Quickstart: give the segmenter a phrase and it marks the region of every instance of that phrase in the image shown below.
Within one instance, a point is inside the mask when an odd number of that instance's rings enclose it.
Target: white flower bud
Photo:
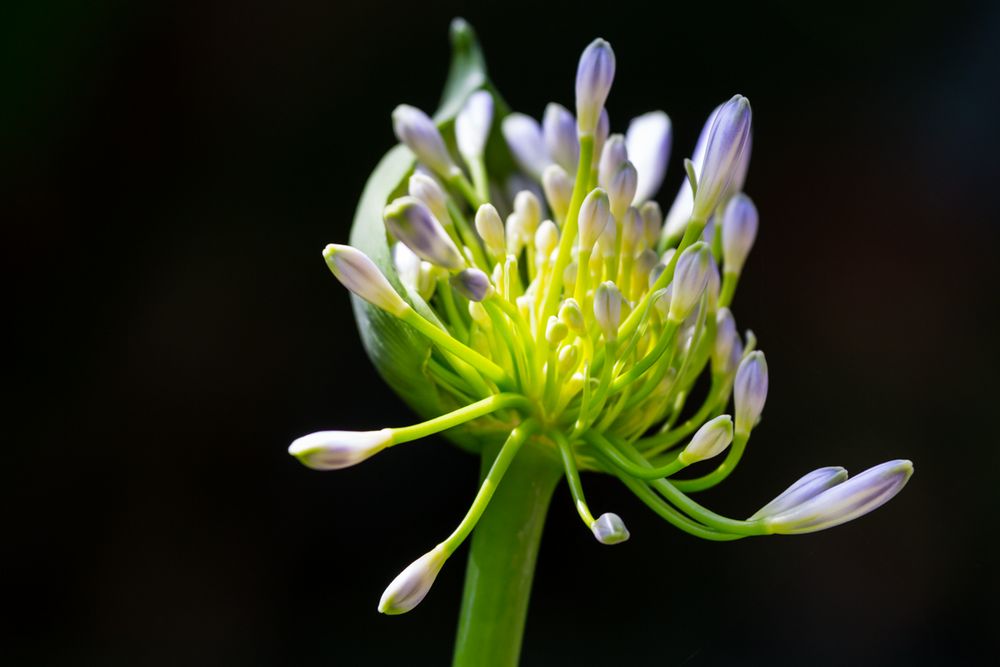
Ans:
[[[617,340],[617,333],[622,317],[622,296],[616,285],[610,281],[606,281],[595,289],[594,300],[594,311],[596,320],[604,335],[606,341],[612,341]]]
[[[762,351],[753,351],[741,363],[738,368],[734,384],[734,397],[736,433],[746,435],[750,433],[761,413],[765,404],[768,388],[768,374],[766,361]]]
[[[637,206],[655,196],[659,190],[664,177],[670,153],[672,137],[671,123],[667,114],[661,111],[654,111],[639,116],[632,120],[627,131],[625,141],[630,161],[635,165],[638,173],[638,183],[633,204]]]
[[[591,528],[596,539],[601,543],[607,545],[613,545],[629,540],[630,534],[624,523],[620,517],[613,513],[605,513],[596,519]]]
[[[616,251],[616,223],[610,219],[604,230],[597,239],[597,252],[604,258],[610,258],[614,256]]]
[[[328,266],[338,280],[353,293],[372,304],[398,317],[409,309],[408,304],[401,298],[371,259],[360,251],[350,246],[334,244],[328,244],[322,253]]]
[[[621,220],[634,199],[637,183],[637,174],[636,169],[631,162],[625,160],[614,174],[607,186],[607,190],[612,216],[617,220]]]
[[[440,223],[423,203],[412,197],[407,196],[396,199],[386,207],[383,214],[386,225],[394,236],[406,245],[422,259],[438,266],[454,271],[462,269],[465,265],[465,261],[458,249]]]
[[[505,227],[506,235],[506,249],[509,256],[518,256],[526,244],[530,236],[525,229],[522,218],[514,213],[508,216]]]
[[[754,521],[765,517],[782,513],[795,507],[812,498],[822,492],[844,481],[848,478],[847,470],[841,467],[831,466],[815,470],[802,477],[748,519],[748,521]]]
[[[476,302],[482,301],[489,296],[493,292],[493,288],[487,275],[482,271],[476,268],[469,268],[461,271],[454,275],[450,279],[450,283],[455,290],[460,294],[471,301]]]
[[[578,130],[583,134],[593,134],[597,128],[599,117],[607,99],[614,77],[616,64],[614,53],[609,43],[599,38],[589,44],[581,56],[578,67],[576,79],[576,106]]]
[[[301,437],[292,442],[288,451],[305,465],[316,470],[330,470],[346,468],[369,458],[392,444],[392,433],[390,429],[383,429],[378,431],[321,431]]]
[[[566,298],[563,302],[559,310],[559,319],[566,323],[570,330],[581,336],[586,333],[586,326],[581,308],[574,298]]]
[[[545,170],[542,177],[543,188],[547,200],[556,218],[561,221],[565,219],[572,195],[573,183],[566,171],[556,164],[551,164]]]
[[[724,267],[726,272],[739,274],[752,247],[756,237],[758,226],[758,215],[757,210],[750,198],[741,193],[734,196],[725,207],[722,226],[722,240]]]
[[[913,464],[908,460],[895,460],[878,465],[844,481],[783,512],[764,517],[764,522],[776,534],[800,534],[813,532],[836,526],[862,516],[886,503],[904,487],[913,472]]]
[[[526,234],[531,235],[535,233],[541,220],[542,211],[540,202],[537,197],[531,190],[524,190],[517,193],[514,199],[514,212],[521,220]]]
[[[576,122],[572,114],[564,107],[556,103],[549,103],[545,110],[542,123],[543,135],[548,155],[569,174],[575,174],[579,160],[580,148],[576,128]]]
[[[439,130],[430,117],[422,111],[409,105],[399,105],[393,112],[392,116],[394,132],[398,140],[407,146],[416,156],[419,161],[441,176],[447,178],[461,172],[448,152]]]
[[[431,212],[437,220],[447,227],[451,222],[447,207],[447,196],[437,182],[431,177],[423,173],[415,172],[408,181],[408,191],[409,195],[421,201]]]
[[[677,458],[686,465],[715,457],[727,448],[733,440],[733,425],[732,418],[728,415],[722,415],[707,422],[695,433],[690,442]]]
[[[734,348],[738,348],[740,356],[742,355],[742,347],[735,322],[731,312],[728,308],[720,308],[716,315],[716,336],[714,340],[711,361],[713,372],[723,375],[728,375],[736,370],[736,365],[739,361],[739,357],[733,358]]]
[[[622,164],[629,160],[624,136],[620,134],[612,134],[604,145],[601,153],[598,168],[598,183],[603,189],[608,189]]]
[[[559,231],[555,224],[551,220],[546,220],[539,225],[534,238],[536,253],[536,260],[541,264],[548,261],[549,257],[557,247],[559,240]]]
[[[700,298],[707,284],[709,277],[711,258],[711,250],[702,242],[696,242],[682,252],[676,264],[672,285],[672,294],[669,317],[676,322],[681,322],[689,315]]]
[[[742,153],[745,149],[750,132],[752,114],[748,100],[739,94],[721,106],[706,144],[703,166],[698,175],[699,181],[694,200],[693,213],[695,218],[705,221],[715,208],[724,192],[741,166]]]
[[[455,119],[455,136],[458,150],[468,165],[478,161],[482,157],[489,134],[493,118],[493,99],[491,94],[484,90],[479,90],[470,95]]]
[[[644,223],[644,230],[646,246],[650,248],[656,248],[661,232],[663,221],[663,215],[659,205],[656,201],[647,201],[640,206],[639,211]]]
[[[542,130],[537,121],[527,115],[519,113],[511,113],[503,119],[501,129],[511,153],[521,170],[536,180],[540,180],[544,170],[551,162],[546,150]]]
[[[390,615],[401,614],[410,611],[420,603],[429,591],[448,556],[442,547],[438,546],[412,563],[399,574],[388,586],[381,597],[378,608],[379,613]]]
[[[503,222],[493,204],[485,203],[478,208],[475,218],[475,226],[478,233],[483,240],[488,251],[495,258],[503,257],[506,251],[505,232]]]
[[[587,195],[582,203],[578,218],[579,224],[579,248],[587,250],[592,249],[597,240],[609,225],[610,219],[610,202],[607,194],[602,188],[596,188]]]

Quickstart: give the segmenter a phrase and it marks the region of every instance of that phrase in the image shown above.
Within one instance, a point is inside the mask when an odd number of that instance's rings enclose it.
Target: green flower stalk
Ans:
[[[481,54],[468,25],[456,20],[452,30],[456,53],[442,106],[434,117],[403,104],[391,116],[400,143],[378,166],[362,198],[349,245],[329,245],[323,253],[332,273],[351,292],[365,348],[384,378],[426,421],[413,425],[365,432],[323,431],[296,439],[289,451],[309,467],[325,471],[353,465],[394,446],[440,433],[483,457],[482,486],[452,533],[407,567],[389,584],[377,608],[388,615],[410,611],[427,595],[438,573],[462,543],[474,534],[454,664],[516,664],[542,522],[556,480],[565,477],[577,513],[600,544],[625,542],[630,534],[618,513],[594,514],[585,496],[582,472],[612,474],[665,521],[694,536],[719,541],[821,530],[861,516],[891,499],[913,474],[910,461],[889,461],[850,479],[841,468],[822,468],[806,476],[746,520],[722,516],[694,500],[692,494],[713,487],[735,471],[766,407],[768,366],[751,333],[740,337],[730,304],[757,233],[758,211],[742,190],[750,154],[751,106],[738,94],[713,111],[667,222],[653,197],[662,184],[671,145],[671,120],[660,110],[632,120],[625,135],[611,134],[606,106],[617,64],[611,45],[598,38],[583,51],[576,76],[576,114],[553,102],[541,122],[510,111],[486,76]],[[705,375],[710,389],[698,405],[689,405],[693,387]]]

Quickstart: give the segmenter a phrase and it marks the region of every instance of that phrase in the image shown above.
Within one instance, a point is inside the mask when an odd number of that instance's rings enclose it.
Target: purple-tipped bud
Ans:
[[[393,112],[392,116],[394,132],[398,140],[409,148],[416,156],[419,161],[441,176],[447,178],[460,172],[448,152],[441,134],[431,118],[421,110],[408,105],[399,105]]]
[[[454,275],[450,279],[450,283],[457,292],[469,300],[475,302],[481,302],[493,292],[493,288],[488,276],[482,271],[476,268],[469,268],[461,271]]]
[[[619,167],[611,179],[607,187],[611,213],[615,220],[622,220],[634,197],[637,184],[637,172],[635,166],[629,161],[625,161]]]
[[[886,503],[904,487],[913,472],[913,464],[908,460],[895,460],[878,465],[842,482],[783,512],[765,517],[763,522],[776,534],[800,534],[814,532],[842,524],[864,515]]]
[[[740,193],[733,197],[726,206],[723,216],[722,231],[722,241],[725,272],[739,274],[752,247],[756,237],[758,226],[758,215],[757,210],[750,198],[744,194]]]
[[[711,252],[707,245],[702,242],[696,242],[683,251],[678,259],[672,283],[672,295],[669,314],[670,319],[676,322],[682,322],[691,312],[703,293],[708,282],[712,259]]]
[[[505,231],[502,219],[496,209],[492,204],[487,203],[480,206],[475,217],[476,230],[485,243],[486,248],[494,258],[501,258],[506,252]]]
[[[663,235],[667,240],[680,238],[684,231],[693,211],[694,196],[689,180],[686,176],[665,219]],[[696,176],[700,177],[707,142],[721,105],[712,111],[702,129],[691,157],[692,166]]]
[[[518,113],[511,113],[503,119],[501,129],[511,153],[521,170],[537,181],[541,180],[544,170],[551,162],[546,150],[542,130],[537,121],[527,115]]]
[[[397,239],[405,244],[423,260],[452,271],[461,270],[465,265],[465,261],[455,244],[427,206],[415,198],[407,196],[394,200],[384,210],[384,221],[391,232]]]
[[[398,317],[408,310],[409,306],[398,294],[372,260],[360,251],[350,246],[334,244],[328,244],[322,253],[331,271],[342,284],[353,293],[372,304]]]
[[[378,607],[380,613],[391,615],[401,614],[410,611],[420,603],[429,591],[442,567],[447,559],[447,555],[442,547],[438,546],[412,563],[399,574],[389,585],[381,597]]]
[[[751,111],[749,101],[741,95],[737,95],[720,107],[706,145],[703,165],[698,174],[699,181],[694,200],[693,214],[696,219],[706,221],[718,204],[720,199],[741,166],[742,155],[746,147],[750,133],[751,121]]]
[[[559,221],[563,221],[567,214],[572,195],[574,184],[565,170],[557,164],[552,164],[547,167],[543,173],[542,179],[543,189],[547,200],[554,215]]]
[[[455,119],[455,135],[458,151],[468,165],[482,158],[492,124],[493,116],[493,96],[487,91],[481,90],[473,93],[468,97],[463,107]]]
[[[599,117],[607,99],[614,78],[616,65],[614,53],[609,43],[599,38],[590,43],[581,55],[576,76],[576,105],[578,130],[582,134],[593,134],[597,128]]]
[[[624,136],[620,134],[614,134],[609,137],[601,152],[598,168],[598,182],[602,188],[608,189],[615,175],[623,164],[629,159]]]
[[[633,204],[638,205],[654,197],[660,189],[665,173],[670,153],[672,137],[671,123],[667,114],[661,111],[654,111],[639,116],[632,120],[627,131],[625,140],[630,161],[635,165],[638,173],[638,184]]]
[[[728,308],[720,308],[716,315],[716,336],[714,340],[711,360],[713,372],[717,374],[728,375],[736,370],[737,365],[742,354],[742,346],[734,319],[731,312]],[[734,358],[734,350],[738,347],[738,355]]]
[[[736,374],[734,385],[735,426],[737,434],[748,435],[756,423],[763,409],[766,400],[768,389],[768,373],[766,361],[764,355],[761,351],[754,351],[747,355],[740,364]]]
[[[608,139],[610,131],[610,120],[606,109],[602,109],[598,122],[598,126],[595,132],[594,141],[594,151],[593,155],[598,157],[602,155],[603,146]]]
[[[594,308],[595,318],[603,333],[606,341],[612,341],[617,340],[617,333],[622,317],[623,298],[617,286],[612,281],[606,281],[595,289],[594,300]]]
[[[321,431],[298,438],[290,445],[288,452],[308,467],[322,471],[346,468],[367,459],[394,443],[391,429],[383,429],[378,431]]]
[[[613,513],[605,513],[596,519],[591,528],[595,537],[601,544],[608,545],[612,545],[621,543],[629,539],[630,534],[624,523],[620,517]]]
[[[419,200],[429,209],[436,219],[444,225],[450,225],[451,222],[447,207],[447,196],[438,183],[431,177],[424,173],[416,172],[410,178],[408,182],[408,191],[409,195]]]
[[[561,105],[554,103],[549,103],[545,110],[542,123],[545,146],[550,157],[570,174],[575,174],[578,165],[580,149],[576,128],[576,122],[571,112]]]
[[[722,415],[707,422],[697,431],[683,451],[679,454],[678,458],[683,464],[688,465],[717,456],[729,446],[733,439],[733,425],[732,418],[728,415]]]
[[[801,504],[828,489],[848,479],[848,471],[841,467],[832,466],[815,470],[802,477],[753,515],[747,520],[754,521],[769,516],[783,513]]]
[[[608,194],[602,188],[596,188],[587,195],[582,204],[579,214],[579,243],[581,249],[591,250],[610,222],[610,204]]]

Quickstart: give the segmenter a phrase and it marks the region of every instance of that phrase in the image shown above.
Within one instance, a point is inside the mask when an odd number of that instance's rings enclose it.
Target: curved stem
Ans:
[[[527,442],[507,470],[504,483],[499,487],[479,521],[472,538],[453,662],[453,667],[512,667],[518,663],[535,564],[547,510],[561,470],[556,461],[545,454],[535,442]],[[483,449],[482,476],[488,472],[498,452],[498,446]]]

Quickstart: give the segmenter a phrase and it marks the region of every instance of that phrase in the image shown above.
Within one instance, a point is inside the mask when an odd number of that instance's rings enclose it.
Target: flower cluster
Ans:
[[[434,346],[423,367],[428,383],[460,407],[417,425],[366,432],[325,431],[298,438],[289,450],[309,467],[326,470],[353,465],[387,448],[459,426],[470,432],[502,433],[505,440],[465,518],[450,536],[408,567],[389,585],[378,607],[383,613],[402,613],[419,604],[446,560],[470,533],[513,460],[524,446],[545,450],[562,466],[580,517],[601,544],[614,544],[628,539],[629,531],[616,513],[593,516],[583,492],[581,469],[613,474],[664,519],[688,533],[711,540],[731,540],[754,535],[807,533],[850,521],[883,504],[903,487],[913,470],[909,460],[890,461],[849,479],[843,468],[822,468],[806,475],[745,521],[720,516],[689,497],[724,480],[738,464],[764,408],[768,387],[768,367],[752,333],[740,337],[730,306],[757,232],[758,211],[743,189],[751,151],[751,106],[738,94],[713,111],[686,166],[687,175],[665,219],[654,197],[663,181],[671,145],[671,122],[660,110],[632,119],[624,135],[611,133],[605,105],[615,74],[615,55],[608,43],[598,38],[583,51],[576,76],[576,114],[555,102],[547,107],[541,123],[520,113],[500,113],[498,99],[486,88],[470,94],[453,122],[443,129],[421,110],[403,104],[392,115],[395,134],[417,159],[403,194],[385,203],[384,218],[396,272],[405,288],[401,295],[368,256],[348,245],[328,245],[323,254],[334,275],[351,292],[413,328]],[[490,136],[498,129],[518,171],[502,181],[490,177],[485,154]],[[696,381],[706,374],[708,389],[699,405],[687,405]],[[697,475],[682,472],[691,465],[719,457],[718,463]]]

